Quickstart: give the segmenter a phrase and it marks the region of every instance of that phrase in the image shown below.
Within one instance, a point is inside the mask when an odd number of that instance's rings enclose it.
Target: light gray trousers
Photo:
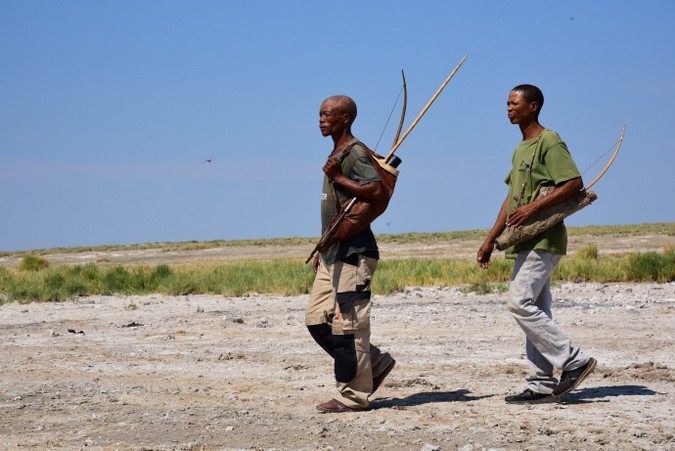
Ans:
[[[526,335],[526,354],[529,366],[527,379],[528,387],[535,392],[547,394],[552,392],[558,381],[553,375],[554,368],[565,371],[577,369],[587,363],[590,357],[586,355],[578,348],[573,347],[570,340],[553,320],[551,308],[552,301],[550,278],[561,259],[561,255],[556,255],[546,251],[535,250],[531,251],[522,251],[518,253],[509,289],[509,299],[507,305],[509,311]]]

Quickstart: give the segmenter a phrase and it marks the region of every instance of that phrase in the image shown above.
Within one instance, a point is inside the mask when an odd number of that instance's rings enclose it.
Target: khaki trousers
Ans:
[[[356,265],[340,261],[328,266],[321,258],[311,293],[304,323],[308,326],[327,324],[331,327],[334,350],[334,371],[339,395],[335,398],[349,407],[368,407],[368,396],[372,393],[373,383],[373,376],[381,374],[393,359],[388,353],[382,353],[379,348],[370,344],[371,281],[377,267],[377,260],[360,255]]]

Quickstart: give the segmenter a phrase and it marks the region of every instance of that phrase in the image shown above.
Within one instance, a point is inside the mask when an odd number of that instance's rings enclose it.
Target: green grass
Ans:
[[[30,254],[25,256],[24,256],[19,266],[19,270],[26,271],[38,271],[46,268],[49,266],[49,262],[43,257]]]
[[[572,236],[589,235],[596,235],[600,236],[607,235],[634,236],[657,234],[661,234],[669,236],[675,236],[675,223],[645,223],[647,224],[625,225],[584,226],[578,227],[567,226],[568,235]]]
[[[12,270],[0,267],[0,303],[11,301],[25,302],[44,301],[62,301],[86,295],[121,295],[160,293],[171,295],[202,294],[218,294],[230,296],[240,296],[255,293],[290,295],[308,292],[313,281],[312,267],[290,259],[274,259],[263,261],[241,261],[223,265],[182,267],[172,268],[167,265],[127,267],[123,266],[101,267],[91,263],[85,265],[49,267],[38,271]]]
[[[167,265],[126,267],[122,266],[100,267],[92,263],[75,266],[49,266],[34,270],[0,268],[0,304],[7,302],[63,301],[87,295],[139,294],[160,293],[171,295],[202,294],[213,294],[229,296],[242,296],[254,293],[288,295],[307,294],[311,288],[314,276],[311,267],[295,259],[240,260],[228,264],[171,267]],[[417,258],[381,260],[373,287],[375,293],[384,294],[399,291],[412,286],[460,286],[465,291],[485,293],[506,291],[514,262],[495,256],[489,270],[482,270],[472,261],[463,259]],[[563,259],[553,276],[553,281],[568,281],[579,280],[601,282],[671,282],[675,280],[675,247],[660,253],[653,252],[602,256],[591,246]]]
[[[139,294],[160,293],[169,295],[208,294],[243,296],[251,293],[293,295],[309,293],[314,277],[311,267],[298,259],[274,258],[263,260],[238,260],[227,263],[171,266],[163,264],[152,267],[145,265],[126,266],[89,263],[76,266],[50,265],[47,256],[53,253],[160,248],[166,251],[192,250],[226,246],[290,246],[313,244],[316,239],[302,238],[168,243],[152,243],[130,246],[107,246],[91,248],[53,249],[40,251],[5,253],[0,255],[18,255],[23,257],[17,268],[0,267],[0,304],[7,302],[64,301],[87,295]],[[460,286],[462,290],[480,293],[501,292],[507,289],[514,263],[496,254],[489,270],[481,270],[473,260],[438,258],[381,259],[373,285],[374,291],[381,294],[396,292],[412,286]],[[633,282],[652,282],[663,283],[675,281],[675,247],[666,248],[662,253],[652,252],[603,255],[594,244],[590,244],[563,259],[553,276],[554,281]],[[568,227],[569,235],[640,235],[658,234],[675,235],[675,223],[641,225]],[[483,240],[486,230],[469,231],[434,233],[411,233],[396,235],[381,235],[377,238],[381,242],[430,244],[452,240]]]

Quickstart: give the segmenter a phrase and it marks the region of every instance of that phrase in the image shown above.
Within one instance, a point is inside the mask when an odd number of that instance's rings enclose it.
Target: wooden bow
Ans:
[[[607,164],[602,170],[584,189],[589,190],[594,184],[598,182],[601,177],[606,173],[609,168],[613,163],[621,147],[623,140],[626,126],[624,125],[622,129],[621,134],[613,154]]]
[[[400,99],[401,95],[404,97],[400,120],[398,128],[394,140],[394,145],[398,141],[405,118],[406,111],[407,105],[407,88],[405,76],[404,72],[405,71],[401,70],[403,83],[400,91],[389,114],[375,146],[373,150],[377,151],[382,138],[387,128],[392,115]]]
[[[403,85],[402,86],[404,98],[403,101],[401,116],[399,124],[394,140],[392,144],[392,149],[394,145],[395,146],[399,139],[402,129],[404,123],[407,105],[407,88],[405,76],[403,69],[402,72],[402,81]]]

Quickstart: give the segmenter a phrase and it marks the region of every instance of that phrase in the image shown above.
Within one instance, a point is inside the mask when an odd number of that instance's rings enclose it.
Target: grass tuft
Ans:
[[[49,267],[49,262],[45,258],[30,254],[25,256],[24,256],[19,266],[19,270],[24,271],[39,271],[45,269]]]
[[[639,253],[631,255],[627,259],[625,271],[627,275],[627,280],[634,281],[650,281],[662,283],[671,282],[675,279],[675,252],[671,249],[663,254],[660,254],[655,252]]]

